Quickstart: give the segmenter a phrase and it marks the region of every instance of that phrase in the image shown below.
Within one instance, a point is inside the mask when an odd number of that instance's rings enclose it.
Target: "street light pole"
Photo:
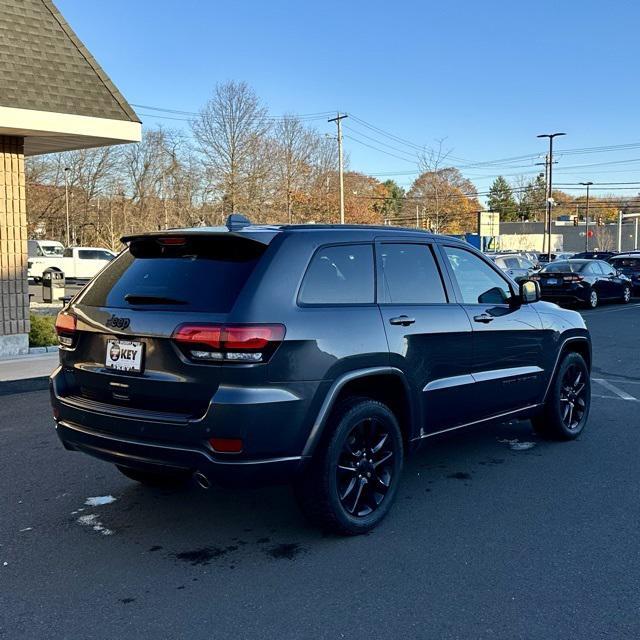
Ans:
[[[65,198],[66,220],[66,246],[69,247],[70,245],[70,225],[69,202],[68,175],[70,169],[69,167],[64,167],[65,193]]]
[[[560,132],[556,132],[551,134],[538,134],[538,138],[549,138],[548,167],[548,177],[545,221],[545,236],[548,230],[548,259],[550,262],[551,246],[551,222],[552,200],[552,178],[553,156],[553,139],[558,136],[563,136],[567,134]],[[543,242],[543,253],[544,251],[544,240]]]
[[[581,182],[580,184],[586,187],[586,203],[585,226],[585,252],[589,251],[589,188],[594,183],[590,181],[588,182]]]

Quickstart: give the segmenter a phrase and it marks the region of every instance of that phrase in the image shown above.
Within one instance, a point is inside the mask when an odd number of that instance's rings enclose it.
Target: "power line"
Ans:
[[[362,145],[370,148],[382,153],[398,159],[407,162],[414,164],[418,164],[417,160],[410,160],[374,146],[360,140],[349,135],[345,135],[344,137],[354,141]]]

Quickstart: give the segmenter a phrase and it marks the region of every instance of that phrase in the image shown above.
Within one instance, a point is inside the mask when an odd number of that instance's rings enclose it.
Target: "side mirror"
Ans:
[[[519,286],[520,292],[520,298],[523,304],[538,302],[541,298],[541,292],[539,282],[531,280],[526,280],[521,282]]]

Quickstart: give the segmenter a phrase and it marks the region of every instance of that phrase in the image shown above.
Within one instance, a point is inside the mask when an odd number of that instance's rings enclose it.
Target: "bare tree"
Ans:
[[[230,81],[216,86],[213,97],[209,100],[191,124],[192,130],[207,164],[210,175],[214,176],[221,185],[226,210],[235,211],[239,202],[242,189],[250,175],[252,157],[255,153],[259,142],[269,129],[267,112],[254,92],[246,83]]]
[[[425,147],[419,155],[419,167],[422,175],[426,177],[427,186],[431,194],[431,202],[423,206],[425,213],[427,209],[432,216],[432,225],[435,233],[439,233],[442,225],[441,216],[441,203],[443,188],[443,179],[442,170],[447,158],[451,154],[452,149],[444,150],[443,146],[445,139],[437,139],[435,147],[429,148]]]
[[[288,224],[293,222],[293,196],[296,191],[302,190],[311,173],[311,166],[318,135],[305,127],[300,119],[293,116],[286,116],[274,126],[274,134],[277,147],[277,156],[276,171],[278,182],[278,189],[283,196]]]

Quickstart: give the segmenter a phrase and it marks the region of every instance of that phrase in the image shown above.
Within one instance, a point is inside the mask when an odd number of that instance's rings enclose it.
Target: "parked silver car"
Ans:
[[[520,254],[497,254],[488,256],[494,261],[496,265],[511,277],[515,281],[527,280],[532,274],[536,272],[538,268],[532,261]]]

